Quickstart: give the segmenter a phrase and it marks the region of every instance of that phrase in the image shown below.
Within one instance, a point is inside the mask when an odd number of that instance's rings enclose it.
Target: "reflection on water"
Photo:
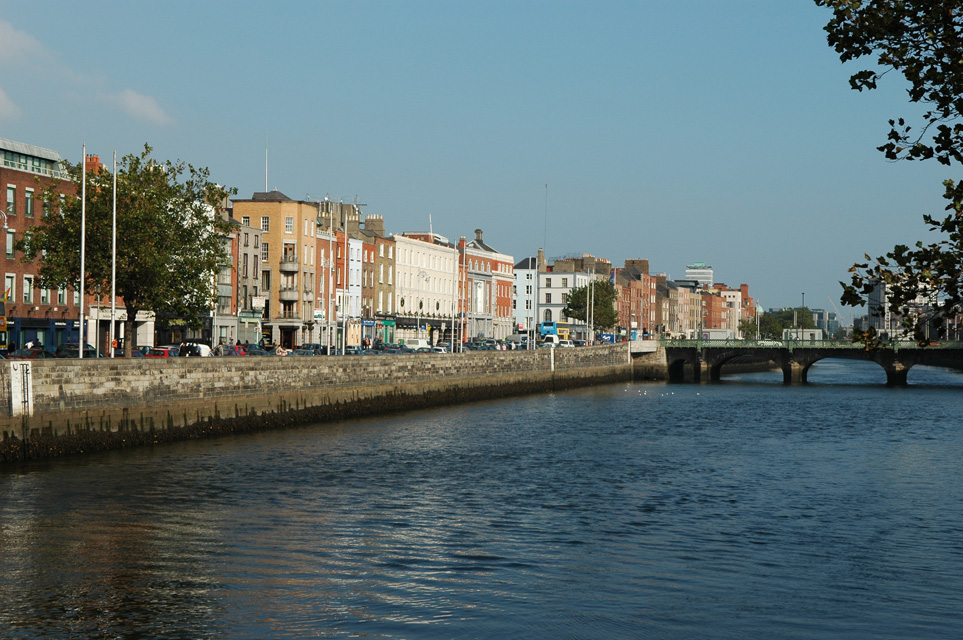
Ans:
[[[118,638],[489,637],[952,638],[963,593],[963,492],[957,478],[963,446],[958,415],[959,375],[936,369],[910,373],[911,389],[887,389],[879,366],[825,360],[812,368],[809,386],[782,387],[781,373],[732,376],[718,385],[618,385],[248,436],[50,462],[0,473],[0,638]]]

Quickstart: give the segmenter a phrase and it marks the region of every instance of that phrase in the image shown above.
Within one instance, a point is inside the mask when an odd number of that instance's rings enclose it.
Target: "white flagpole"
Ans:
[[[80,268],[79,297],[80,310],[79,315],[80,324],[79,331],[78,357],[82,360],[83,356],[85,343],[84,328],[84,291],[85,269],[85,237],[86,215],[85,209],[86,201],[86,146],[84,142],[82,153],[82,209],[81,228],[80,251]]]
[[[113,153],[113,200],[112,223],[112,275],[111,308],[110,343],[110,348],[111,358],[115,358],[115,325],[116,303],[116,264],[117,214],[117,196],[116,192],[117,188],[116,148]]]

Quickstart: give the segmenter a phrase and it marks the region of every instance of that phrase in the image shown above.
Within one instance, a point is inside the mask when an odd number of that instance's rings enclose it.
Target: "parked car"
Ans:
[[[763,340],[758,340],[756,344],[761,347],[781,347],[785,346],[783,342],[778,340],[768,339],[761,339]]]
[[[55,357],[53,353],[41,348],[30,348],[28,349],[19,349],[7,354],[7,359],[16,360],[51,359]]]
[[[176,357],[180,354],[178,348],[174,347],[155,347],[150,349],[146,355],[147,358],[161,358]]]
[[[566,339],[560,339],[558,345],[560,347],[567,347],[571,348],[575,346],[574,342],[572,340]]]
[[[360,355],[362,350],[360,346],[354,345],[350,345],[345,347],[344,354],[347,355]]]
[[[242,345],[234,345],[232,346],[223,346],[221,355],[226,356],[244,356],[250,354],[250,349],[246,348]]]
[[[246,349],[246,355],[249,356],[271,356],[275,355],[274,351],[262,349],[258,347],[250,347]],[[244,353],[236,353],[232,355],[245,355]]]
[[[79,358],[79,350],[78,343],[64,343],[56,348],[54,354],[56,358]],[[91,344],[85,344],[83,354],[83,358],[92,358],[103,357]]]
[[[145,358],[145,353],[138,349],[134,349],[131,354],[131,358]],[[120,358],[125,357],[124,349],[118,348],[114,350],[114,358]]]
[[[319,343],[307,343],[299,346],[296,350],[307,350],[311,351],[311,355],[327,355],[329,347],[322,345]]]

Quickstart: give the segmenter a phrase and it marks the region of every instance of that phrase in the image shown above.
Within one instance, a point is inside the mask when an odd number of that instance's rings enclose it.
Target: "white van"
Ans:
[[[426,339],[418,338],[412,338],[404,340],[404,345],[409,348],[415,350],[422,348],[431,348],[430,342]]]
[[[547,344],[551,344],[553,346],[558,346],[560,341],[559,336],[555,334],[548,334],[543,337],[542,342]]]

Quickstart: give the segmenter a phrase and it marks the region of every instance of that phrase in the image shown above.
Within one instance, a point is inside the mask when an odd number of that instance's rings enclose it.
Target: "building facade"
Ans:
[[[314,319],[315,288],[317,283],[317,244],[318,210],[317,203],[293,200],[275,189],[271,192],[255,192],[251,199],[237,199],[233,201],[235,217],[246,218],[261,230],[259,267],[260,271],[260,296],[264,302],[262,318],[262,338],[265,342],[291,348],[303,343],[318,342],[319,328]]]

